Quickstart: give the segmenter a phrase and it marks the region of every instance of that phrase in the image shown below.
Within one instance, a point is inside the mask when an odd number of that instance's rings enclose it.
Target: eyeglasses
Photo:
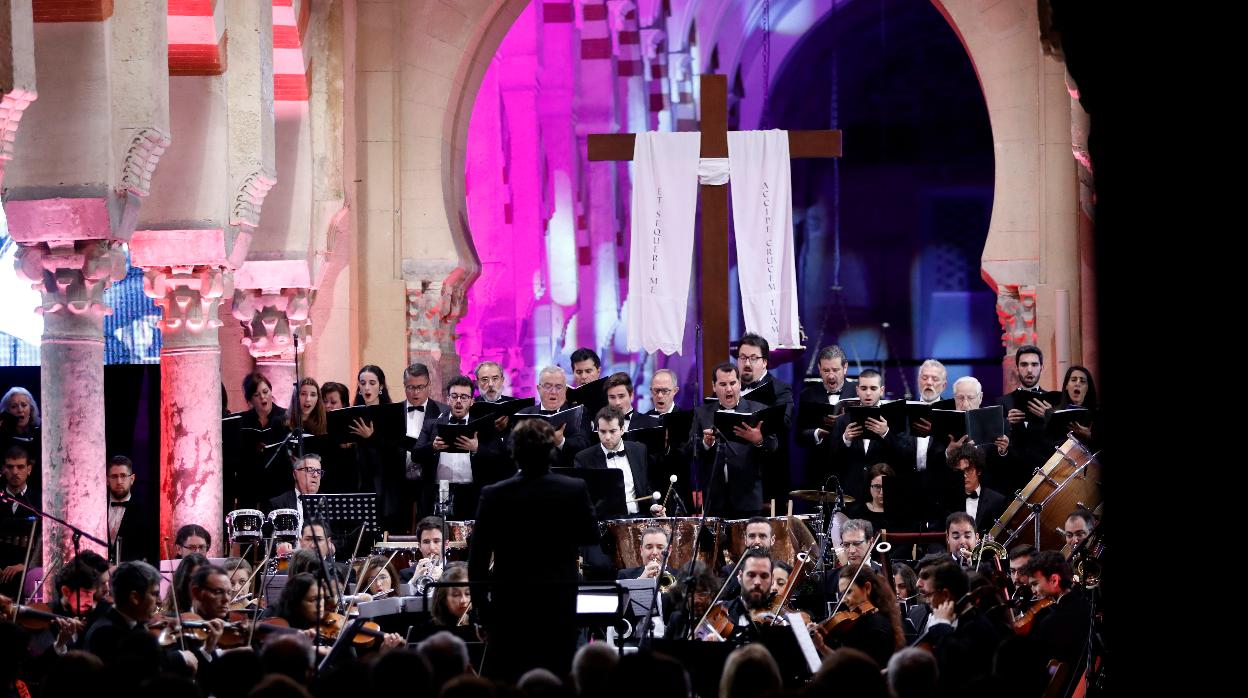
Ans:
[[[869,489],[876,490],[882,490],[884,489],[884,485],[882,484],[871,484]]]
[[[180,545],[181,548],[187,551],[192,552],[208,552],[208,544],[203,544],[201,545]]]
[[[420,392],[429,389],[429,384],[427,383],[422,385],[404,385],[405,391],[412,392]]]
[[[742,355],[738,355],[738,360],[748,364],[754,364],[763,361],[763,357],[760,355],[752,356]]]
[[[302,467],[295,470],[298,472],[304,472],[311,476],[323,476],[323,468]]]
[[[667,395],[673,392],[673,388],[657,388],[651,387],[651,393],[659,395]]]
[[[449,400],[454,401],[466,401],[472,399],[472,394],[449,394],[448,396]]]
[[[843,545],[847,547],[857,547],[864,546],[867,542],[864,540],[855,541],[843,540]]]
[[[542,383],[539,387],[542,391],[547,392],[557,392],[566,389],[566,384],[558,384]]]
[[[502,376],[487,376],[483,377],[478,377],[478,383],[487,383],[502,382]]]

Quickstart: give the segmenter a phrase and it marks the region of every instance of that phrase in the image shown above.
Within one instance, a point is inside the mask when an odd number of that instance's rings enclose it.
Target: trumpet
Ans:
[[[662,570],[658,577],[658,585],[659,591],[665,593],[674,587],[677,581],[673,573],[667,570]],[[652,555],[647,564],[652,563],[659,563],[661,568],[661,556],[657,555]]]
[[[440,557],[436,553],[427,558],[421,560],[416,564],[417,569],[428,563],[427,570],[419,576],[414,578],[412,582],[418,595],[423,595],[429,583],[438,581],[442,572],[442,567]]]

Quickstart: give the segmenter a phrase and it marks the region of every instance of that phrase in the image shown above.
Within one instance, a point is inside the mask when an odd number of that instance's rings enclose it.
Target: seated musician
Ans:
[[[755,516],[748,519],[743,537],[746,551],[754,548],[758,548],[770,553],[775,543],[774,532],[770,521],[767,517]],[[737,595],[740,590],[737,579],[733,574],[737,562],[732,559],[730,550],[725,546],[723,552],[725,564],[719,573],[726,586],[725,591],[726,596],[731,597]]]
[[[332,594],[310,573],[305,572],[290,575],[272,616],[281,619],[288,625],[310,639],[316,640],[318,623],[325,614],[335,610]],[[327,654],[330,648],[322,645],[319,649],[321,654]]]
[[[231,584],[231,605],[245,605],[253,598],[252,587],[254,581],[252,576],[253,568],[251,564],[243,558],[237,557],[230,557],[225,560],[223,566],[229,575]]]
[[[291,467],[291,472],[294,486],[293,490],[289,490],[269,500],[269,510],[282,509],[294,509],[298,511],[301,520],[305,518],[302,495],[315,495],[319,493],[323,481],[324,469],[321,457],[314,453],[307,453],[299,460],[294,462]],[[274,464],[275,468],[281,466]]]
[[[623,441],[624,419],[621,411],[609,406],[601,408],[596,416],[597,434],[600,443],[577,452],[573,459],[575,467],[590,469],[616,469],[623,473],[623,495],[628,516],[635,516],[642,512],[637,499],[651,492],[648,476],[648,454],[646,446],[639,442]],[[657,502],[649,506],[650,515],[665,516],[664,508]]]
[[[661,527],[653,526],[641,530],[641,542],[639,550],[639,559],[643,561],[643,565],[620,570],[617,575],[617,579],[643,579],[656,578],[660,573],[663,563],[663,556],[669,545],[669,539],[667,531]]]
[[[738,643],[752,641],[756,635],[752,618],[753,613],[767,610],[772,599],[772,559],[768,550],[760,548],[750,548],[744,553],[737,577],[740,593],[715,605],[718,610],[711,612],[712,619],[717,616],[725,618],[732,627],[726,634],[712,622],[704,625],[696,631],[699,639],[716,638]]]
[[[821,656],[829,654],[834,646],[854,648],[866,653],[881,666],[886,666],[889,658],[905,644],[899,609],[894,592],[884,578],[864,566],[854,574],[844,572],[839,579],[839,588],[842,599],[840,609],[857,615],[839,616],[826,628],[812,634],[812,638]]]
[[[224,619],[228,617],[231,585],[228,573],[225,569],[214,565],[205,565],[198,568],[192,577],[190,583],[191,605],[189,609],[181,609],[184,615],[188,612],[198,619],[206,621],[204,642],[199,651],[199,660],[202,665],[216,656],[218,644],[225,629]]]
[[[474,624],[470,617],[471,603],[471,588],[467,586],[460,587],[438,587],[433,590],[432,620],[435,625],[447,627],[466,626]],[[443,581],[451,582],[468,581],[468,566],[463,561],[448,564],[442,576]]]
[[[1067,516],[1061,531],[1065,539],[1067,548],[1064,552],[1069,554],[1071,550],[1089,536],[1094,525],[1094,514],[1089,510],[1079,506]]]
[[[959,511],[950,514],[946,519],[946,549],[952,561],[964,567],[969,566],[972,552],[979,540],[975,527],[975,519],[965,512]]]
[[[319,558],[323,557],[330,568],[343,580],[347,577],[348,570],[343,563],[336,562],[336,547],[333,540],[333,532],[329,522],[317,519],[311,519],[304,522],[301,531],[301,537],[299,543],[300,549],[311,551],[315,554],[319,550]]]
[[[197,569],[208,564],[207,556],[199,553],[191,553],[182,558],[175,570],[172,582],[169,586],[162,602],[161,614],[168,616],[175,615],[175,612],[186,612],[190,606],[190,587],[191,579]]]
[[[176,560],[193,553],[207,554],[211,546],[211,534],[202,526],[192,523],[180,527],[175,536],[174,551]]]
[[[943,687],[949,695],[960,695],[981,678],[991,673],[995,653],[1001,642],[1012,634],[1000,591],[983,575],[975,572],[968,573],[951,561],[927,565],[920,573],[920,583],[930,595],[932,612],[915,645],[930,649],[936,658]]]
[[[1010,601],[1011,609],[1017,614],[1021,614],[1031,607],[1035,600],[1030,586],[1031,576],[1027,569],[1031,559],[1035,555],[1036,551],[1034,547],[1028,544],[1020,544],[1010,549],[1008,555],[1008,561],[1011,580],[1014,586],[1014,591]]]
[[[418,521],[416,533],[420,558],[415,564],[404,569],[399,572],[399,580],[404,583],[410,582],[414,577],[431,576],[435,581],[439,579],[442,573],[443,565],[441,558],[443,551],[443,520],[436,516],[427,516]]]
[[[39,656],[49,649],[53,649],[57,655],[63,655],[71,649],[76,649],[88,626],[86,619],[96,606],[95,593],[100,584],[100,572],[83,562],[75,559],[67,563],[55,579],[56,597],[49,605],[49,611],[65,619],[51,625],[45,630],[33,634],[30,645],[31,656]]]
[[[84,648],[98,657],[107,665],[116,663],[124,647],[131,646],[133,634],[148,635],[147,624],[156,617],[160,599],[160,572],[143,561],[128,561],[118,566],[112,576],[111,584],[114,600],[112,607],[92,624],[85,634]],[[194,674],[199,661],[192,653],[175,649],[160,652],[160,669],[184,675]]]
[[[688,637],[689,631],[690,602],[692,602],[692,618],[694,623],[698,622],[707,611],[721,589],[722,584],[718,576],[701,560],[692,566],[692,579],[686,580],[691,568],[687,563],[676,573],[679,583],[664,596],[664,608],[671,611],[665,636],[677,639],[684,639]],[[688,596],[692,588],[692,599]]]
[[[1051,599],[1054,603],[1038,612],[1030,633],[1046,651],[1046,657],[1059,660],[1070,665],[1074,665],[1086,651],[1091,613],[1088,597],[1081,587],[1072,584],[1072,570],[1059,551],[1040,551],[1032,557],[1026,569],[1030,577],[1031,588],[1037,599]]]
[[[368,594],[374,599],[383,598],[394,593],[398,579],[398,574],[393,564],[389,562],[387,557],[375,555],[367,559],[357,578],[357,589]]]
[[[773,560],[773,570],[772,568],[773,577],[772,590],[773,594],[781,593],[784,589],[792,572],[792,565],[786,562],[779,560]]]

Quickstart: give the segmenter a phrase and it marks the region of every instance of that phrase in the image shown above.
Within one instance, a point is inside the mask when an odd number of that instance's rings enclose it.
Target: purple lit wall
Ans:
[[[470,122],[465,171],[469,224],[483,269],[468,295],[468,312],[459,325],[459,350],[466,373],[483,359],[502,363],[510,395],[532,396],[536,370],[550,362],[569,366],[568,355],[581,345],[593,348],[604,358],[604,371],[625,370],[640,380],[653,364],[646,356],[624,352],[620,307],[626,291],[628,185],[626,165],[586,161],[587,134],[636,130],[649,102],[635,9],[610,17],[606,1],[581,2],[579,17],[573,5],[530,5],[515,21],[481,83]],[[669,83],[660,77],[656,86],[664,90]]]

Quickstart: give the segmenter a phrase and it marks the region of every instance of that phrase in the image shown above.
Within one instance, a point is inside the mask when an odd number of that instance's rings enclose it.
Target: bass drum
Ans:
[[[1068,515],[1079,506],[1093,510],[1101,505],[1101,467],[1095,455],[1071,435],[1044,466],[1039,469],[1028,484],[1016,494],[1015,498],[990,530],[990,535],[1007,549],[1016,543],[1036,544],[1037,529],[1040,550],[1061,550],[1065,544],[1064,537],[1059,531]]]
[[[617,570],[645,565],[640,558],[640,548],[643,528],[658,527],[667,530],[672,549],[668,562],[669,569],[675,570],[689,562],[693,553],[694,542],[702,517],[665,517],[609,520],[599,524],[603,528],[604,548],[611,547],[615,550],[605,550],[609,555],[613,554],[613,561]],[[719,569],[714,563],[718,556],[718,541],[720,536],[721,522],[720,518],[707,516],[705,520],[708,532],[699,549],[698,559],[709,566],[714,573]]]

